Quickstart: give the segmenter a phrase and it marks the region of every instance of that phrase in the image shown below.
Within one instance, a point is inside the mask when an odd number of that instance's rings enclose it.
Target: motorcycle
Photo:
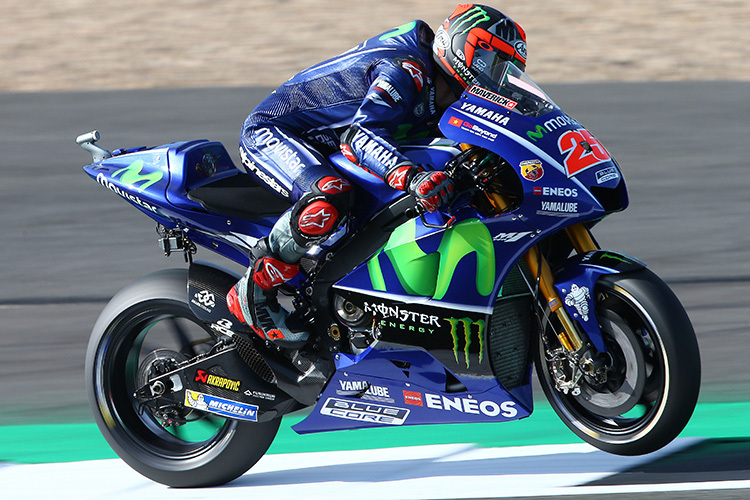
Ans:
[[[223,144],[202,139],[111,152],[97,144],[101,136],[95,131],[78,137],[76,142],[93,155],[84,172],[155,221],[164,255],[183,254],[189,266],[152,273],[125,287],[107,304],[94,326],[86,356],[86,386],[96,422],[111,447],[131,467],[152,480],[176,487],[215,486],[235,479],[252,467],[270,447],[284,415],[307,407],[310,415],[293,427],[297,433],[409,425],[513,421],[530,416],[533,410],[531,377],[534,365],[545,396],[561,420],[580,438],[603,451],[623,455],[645,454],[663,447],[681,432],[694,410],[700,386],[700,356],[694,332],[684,308],[667,285],[636,258],[599,247],[590,230],[604,217],[627,208],[628,195],[620,167],[591,132],[565,113],[522,70],[507,62],[495,86],[471,86],[443,115],[438,126],[445,136],[402,145],[402,151],[424,169],[443,168],[454,179],[457,195],[450,205],[430,214],[419,210],[413,197],[393,189],[337,152],[329,161],[354,185],[357,202],[345,227],[302,257],[300,273],[280,289],[293,316],[313,333],[304,345],[281,350],[242,324],[228,311],[225,296],[240,276],[226,268],[192,258],[198,245],[246,266],[251,247],[268,232],[290,203],[274,194],[274,180],[237,170]]]

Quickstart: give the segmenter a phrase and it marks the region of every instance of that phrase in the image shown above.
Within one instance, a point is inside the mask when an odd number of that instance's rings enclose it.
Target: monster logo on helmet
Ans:
[[[493,8],[474,4],[460,4],[437,30],[433,44],[433,56],[439,69],[443,72],[456,95],[460,95],[464,89],[473,84],[489,87],[497,80],[494,73],[501,63],[510,61],[524,71],[526,60],[526,39],[524,30],[510,18]]]

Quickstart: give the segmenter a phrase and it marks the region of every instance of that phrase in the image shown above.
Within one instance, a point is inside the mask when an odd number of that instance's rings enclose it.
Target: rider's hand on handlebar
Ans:
[[[409,184],[408,192],[416,197],[418,201],[425,210],[432,213],[452,200],[455,190],[452,180],[443,171],[426,171],[416,173],[412,178]]]

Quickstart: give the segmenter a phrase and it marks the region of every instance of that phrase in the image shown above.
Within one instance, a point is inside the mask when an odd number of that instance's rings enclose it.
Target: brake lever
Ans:
[[[450,228],[454,224],[456,220],[456,216],[451,216],[445,224],[439,225],[433,224],[428,222],[425,218],[426,209],[420,204],[416,203],[413,209],[418,214],[421,221],[424,226],[428,228],[435,229],[446,229]]]
[[[424,226],[429,228],[436,229],[448,229],[454,224],[456,220],[456,216],[451,216],[445,224],[441,225],[437,225],[427,222],[424,216],[424,212],[420,213],[420,218]]]

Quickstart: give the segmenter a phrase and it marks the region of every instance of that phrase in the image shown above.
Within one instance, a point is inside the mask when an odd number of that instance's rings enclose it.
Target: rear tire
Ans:
[[[545,347],[542,341],[536,355],[537,374],[547,398],[558,415],[570,429],[585,441],[602,450],[618,455],[641,455],[657,450],[669,443],[682,431],[692,414],[698,398],[700,382],[700,358],[696,338],[688,316],[677,298],[665,283],[648,269],[630,273],[607,275],[600,277],[595,291],[596,313],[612,363],[608,373],[608,382],[602,386],[584,377],[579,395],[565,394],[556,389],[550,364],[545,358]]]
[[[250,468],[264,455],[278,431],[281,418],[263,423],[241,422],[195,411],[188,411],[178,416],[187,420],[185,425],[165,428],[157,415],[139,405],[134,396],[135,389],[143,384],[144,373],[161,360],[180,362],[207,351],[215,342],[203,323],[193,316],[187,300],[187,271],[175,269],[151,274],[125,288],[112,299],[102,312],[93,330],[87,351],[85,372],[88,396],[97,425],[114,451],[135,470],[154,481],[175,487],[196,487],[220,485],[239,477]]]

